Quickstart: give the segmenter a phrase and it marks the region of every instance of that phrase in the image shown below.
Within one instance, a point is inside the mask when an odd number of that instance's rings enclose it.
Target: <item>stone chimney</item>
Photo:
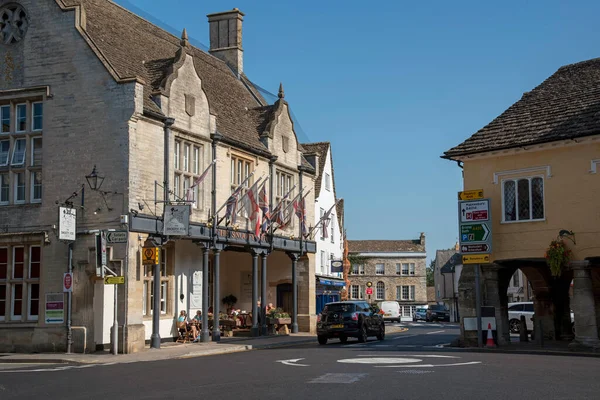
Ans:
[[[242,25],[244,14],[236,8],[230,11],[215,13],[207,15],[209,23],[210,35],[210,46],[209,53],[227,63],[238,77],[243,73]]]
[[[425,246],[425,236],[424,232],[421,232],[420,237],[420,245]]]
[[[460,250],[460,246],[459,242],[456,242],[455,247],[455,251],[459,252],[458,251]]]

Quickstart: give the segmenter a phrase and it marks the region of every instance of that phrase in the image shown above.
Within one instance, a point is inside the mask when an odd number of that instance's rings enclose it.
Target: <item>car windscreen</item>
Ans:
[[[429,308],[434,311],[445,311],[445,307],[441,305],[436,305],[434,306],[430,306]]]
[[[355,305],[353,304],[329,304],[328,306],[327,304],[323,310],[323,313],[332,312],[354,312],[355,310]]]

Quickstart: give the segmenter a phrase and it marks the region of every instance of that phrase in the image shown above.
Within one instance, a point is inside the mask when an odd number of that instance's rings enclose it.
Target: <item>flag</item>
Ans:
[[[194,180],[192,185],[187,189],[186,194],[186,201],[192,202],[196,203],[195,202],[197,199],[194,198],[194,191],[195,187],[199,185],[206,177],[211,167],[215,164],[216,160],[213,160],[208,166],[203,173]]]
[[[299,219],[301,226],[302,234],[305,235],[306,233],[306,223],[305,202],[305,197],[302,197],[301,199],[294,201],[293,208],[294,206],[295,213],[296,215]]]
[[[262,212],[262,222],[261,229],[264,234],[267,230],[271,219],[271,217],[269,210],[269,206],[267,198],[266,187],[264,183],[259,193],[259,207]]]
[[[237,194],[237,189],[228,199],[226,203],[226,213],[225,218],[230,219],[235,225],[237,213],[237,201],[238,203]]]
[[[242,199],[242,207],[247,211],[247,217],[252,225],[254,225],[254,231],[256,236],[260,236],[260,228],[259,211],[260,211],[257,200],[257,188],[254,184],[254,186],[248,190],[246,194]]]

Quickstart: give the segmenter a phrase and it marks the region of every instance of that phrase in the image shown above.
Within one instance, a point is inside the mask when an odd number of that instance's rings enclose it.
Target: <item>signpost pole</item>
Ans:
[[[160,349],[161,338],[159,333],[160,317],[160,265],[158,260],[153,266],[154,272],[153,276],[154,276],[153,286],[154,290],[153,305],[153,319],[151,341],[151,348]],[[203,316],[203,318],[208,318],[208,316]]]
[[[72,350],[72,323],[71,319],[72,311],[72,291],[68,291],[67,294],[68,311],[67,318],[67,354],[71,354]],[[72,260],[73,244],[71,241],[68,245],[68,270],[69,274],[72,274]]]
[[[475,284],[476,306],[477,330],[477,339],[478,347],[482,348],[483,342],[482,336],[481,303],[480,276],[480,264],[474,264],[475,272]]]
[[[117,317],[118,305],[118,286],[116,283],[114,286],[114,310],[113,333],[113,351],[112,351],[114,355],[118,355],[118,321]]]

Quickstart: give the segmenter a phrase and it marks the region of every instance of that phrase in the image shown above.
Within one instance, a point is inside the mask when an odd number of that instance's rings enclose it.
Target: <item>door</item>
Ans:
[[[282,308],[286,313],[287,311],[291,316],[293,312],[293,301],[292,284],[286,283],[277,285],[277,293],[276,306]]]

